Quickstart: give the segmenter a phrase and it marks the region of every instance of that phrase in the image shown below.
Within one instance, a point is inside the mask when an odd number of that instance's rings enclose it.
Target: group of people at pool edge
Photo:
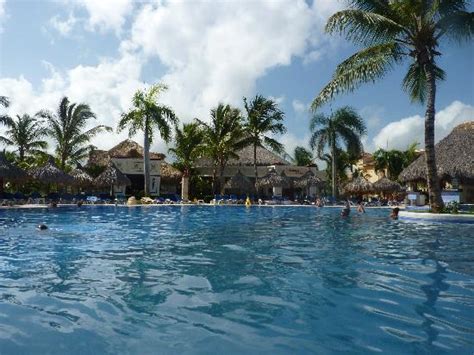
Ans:
[[[341,217],[348,217],[350,213],[351,208],[349,199],[347,199],[345,205],[341,211]],[[390,214],[390,218],[394,219],[398,219],[398,215],[400,210],[398,207],[396,207],[392,209]],[[360,213],[365,213],[365,209],[362,203],[362,201],[359,201],[357,205],[357,212]],[[321,207],[323,206],[318,206]]]

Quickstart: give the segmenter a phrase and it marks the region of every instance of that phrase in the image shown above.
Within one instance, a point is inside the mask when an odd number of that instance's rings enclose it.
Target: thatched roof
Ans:
[[[14,180],[21,180],[27,178],[27,176],[26,172],[22,169],[11,163],[6,159],[4,152],[0,152],[0,178],[2,178]]]
[[[129,178],[124,174],[118,170],[112,162],[109,162],[106,168],[98,177],[94,179],[94,184],[98,186],[109,186],[116,185],[120,186],[123,185],[130,186],[131,182]]]
[[[170,164],[164,161],[161,164],[160,172],[161,176],[161,180],[164,181],[177,182],[181,180],[182,175],[183,175],[181,171],[177,169]]]
[[[401,185],[396,182],[391,180],[386,177],[383,177],[377,181],[373,184],[374,191],[379,192],[397,192],[402,190]]]
[[[44,166],[36,168],[31,169],[28,173],[32,178],[45,183],[70,184],[74,182],[74,178],[57,167],[55,163],[53,158],[49,158],[48,162]]]
[[[230,189],[234,189],[236,190],[249,192],[254,190],[254,185],[250,179],[244,175],[239,170],[236,174],[227,181],[225,185],[225,188]]]
[[[436,144],[435,148],[436,160],[438,175],[441,179],[454,178],[461,180],[474,180],[474,121],[470,121],[459,125],[447,136]],[[422,181],[426,180],[426,164],[425,155],[423,154],[405,169],[402,172],[399,176],[399,179],[404,182],[411,181]]]
[[[288,178],[284,175],[280,175],[273,169],[263,177],[258,179],[257,184],[258,187],[286,187],[290,185],[290,182]]]
[[[374,191],[374,188],[372,183],[371,183],[362,176],[360,176],[345,185],[344,190],[346,193],[353,194],[364,194],[369,193]]]
[[[292,165],[290,163],[276,154],[265,148],[257,147],[257,165],[260,166],[283,165]],[[253,147],[249,146],[244,148],[237,152],[239,159],[230,159],[227,164],[227,166],[253,166],[254,162]],[[212,167],[213,163],[211,159],[207,158],[201,158],[195,163],[196,167]]]
[[[313,172],[309,171],[306,172],[306,173],[299,178],[295,179],[294,182],[294,186],[300,188],[304,188],[312,186],[320,186],[324,184],[324,182],[319,178],[315,176]]]
[[[117,158],[115,159],[126,158],[136,158],[140,159],[143,158],[143,147],[136,142],[129,139],[126,139],[115,146],[108,151],[100,150],[95,150],[91,152],[89,156],[88,165],[105,166],[108,164],[111,158]],[[150,160],[163,160],[165,157],[165,155],[160,153],[150,152]]]
[[[69,174],[73,177],[75,184],[83,186],[86,185],[92,184],[93,180],[93,178],[78,165],[75,169],[72,170]]]

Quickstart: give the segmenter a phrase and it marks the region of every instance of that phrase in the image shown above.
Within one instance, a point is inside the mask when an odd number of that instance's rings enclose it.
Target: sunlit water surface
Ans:
[[[474,225],[421,224],[389,220],[386,210],[370,210],[364,215],[353,214],[342,220],[337,210],[326,208],[163,207],[87,207],[81,208],[0,211],[0,354],[106,354],[247,353],[274,354],[354,352],[423,353],[440,353],[473,354],[474,345]],[[47,223],[49,231],[34,230],[39,223]]]

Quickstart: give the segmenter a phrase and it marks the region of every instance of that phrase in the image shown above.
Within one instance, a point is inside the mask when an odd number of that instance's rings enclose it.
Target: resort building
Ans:
[[[371,183],[374,183],[379,180],[380,176],[375,169],[375,162],[372,154],[364,152],[361,157],[352,167],[352,171],[357,171],[366,179]],[[349,178],[351,178],[353,174],[349,173]]]
[[[115,192],[132,193],[143,191],[144,181],[143,147],[131,140],[128,139],[123,141],[108,151],[100,150],[95,150],[90,153],[87,167],[101,169],[107,166],[111,163],[130,180],[131,185],[127,187],[125,192],[125,186],[119,186],[115,187]],[[181,178],[181,173],[170,165],[164,161],[165,155],[160,153],[150,152],[150,163],[151,181],[150,192],[152,196],[157,196],[161,194],[177,193],[177,186]]]
[[[474,121],[469,121],[455,127],[451,133],[439,142],[435,146],[438,175],[445,190],[443,192],[443,199],[445,202],[456,201],[463,203],[474,203]],[[403,182],[408,183],[409,190],[414,192],[426,190],[426,163],[425,156],[422,155],[405,169],[402,172],[398,178]]]
[[[260,192],[265,196],[285,196],[294,197],[295,193],[312,196],[318,194],[319,190],[326,180],[326,175],[325,171],[319,171],[316,165],[306,166],[296,166],[276,154],[265,148],[257,147],[257,169],[258,179],[265,180],[269,184],[261,184]],[[237,177],[242,176],[253,185],[255,182],[255,175],[253,147],[249,146],[237,152],[238,158],[229,160],[224,170],[223,175],[226,181],[226,193],[232,193],[234,189],[228,184],[231,179]],[[196,162],[195,170],[198,175],[210,179],[213,175],[213,164],[211,160],[207,158],[201,158]],[[302,184],[293,184],[299,180],[310,176],[317,178],[321,182],[319,189],[316,189],[314,185],[303,187],[295,187]],[[272,176],[276,176],[283,177],[283,180],[279,179],[271,179]],[[274,180],[275,184],[271,185]]]

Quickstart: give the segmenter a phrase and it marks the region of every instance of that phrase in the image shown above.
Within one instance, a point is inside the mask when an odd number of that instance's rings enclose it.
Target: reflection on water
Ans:
[[[474,227],[467,225],[420,225],[389,220],[385,211],[370,210],[364,215],[354,215],[342,220],[336,210],[311,208],[163,207],[136,208],[112,207],[88,207],[81,209],[57,209],[53,211],[0,210],[0,353],[156,353],[158,348],[160,353],[321,353],[351,351],[360,353],[384,351],[391,353],[473,353],[474,343]],[[50,230],[40,232],[35,230],[37,223],[46,223]]]

